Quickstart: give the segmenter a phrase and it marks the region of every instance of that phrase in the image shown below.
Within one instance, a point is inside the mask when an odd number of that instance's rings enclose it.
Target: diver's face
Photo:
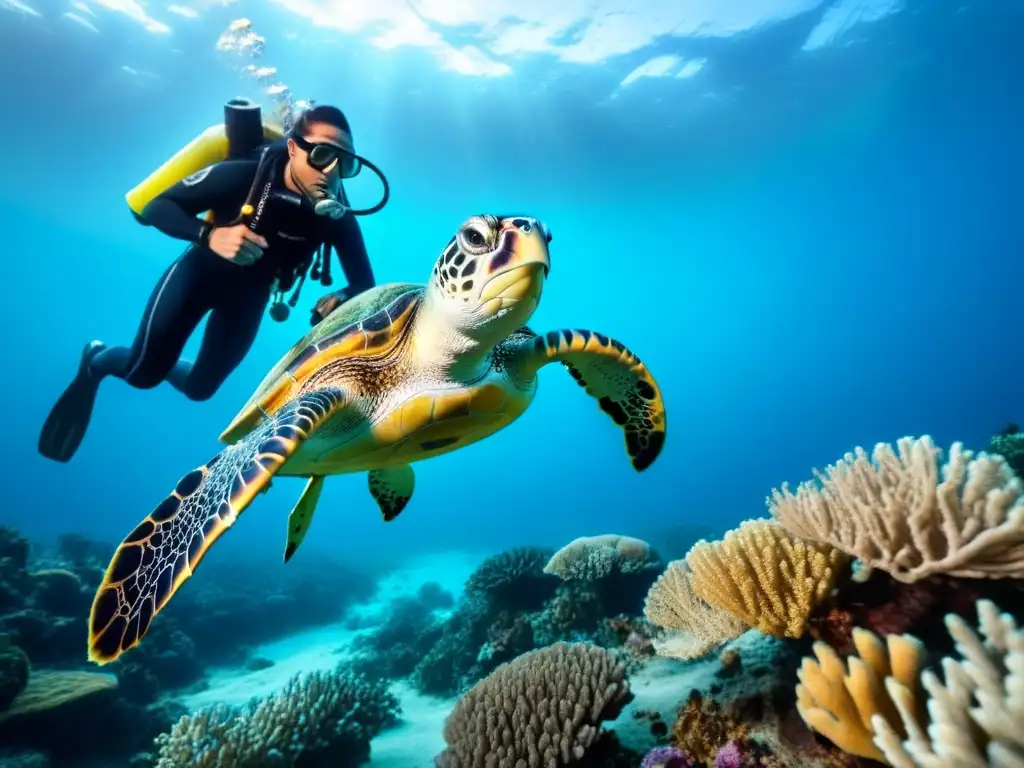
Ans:
[[[339,162],[335,161],[321,169],[309,164],[309,153],[297,144],[293,139],[288,139],[288,148],[291,164],[291,172],[301,191],[315,201],[336,195],[340,184]],[[350,153],[355,149],[350,135],[336,126],[325,123],[312,123],[303,138],[308,142],[314,144],[323,143],[333,145]]]

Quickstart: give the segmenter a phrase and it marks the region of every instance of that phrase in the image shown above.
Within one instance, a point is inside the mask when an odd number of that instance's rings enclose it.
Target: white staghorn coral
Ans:
[[[927,707],[931,721],[925,731],[907,706],[909,700],[904,686],[891,679],[885,681],[890,696],[896,704],[908,736],[904,741],[885,719],[877,716],[871,720],[876,743],[888,762],[897,768],[1024,768],[1024,634],[1011,616],[1001,613],[992,601],[982,600],[978,603],[979,626],[983,639],[956,615],[946,616],[946,623],[961,659],[948,658],[943,659],[944,683],[931,670],[921,674],[921,683],[929,697]]]
[[[906,436],[897,442],[898,454],[886,443],[877,444],[871,458],[859,447],[823,473],[815,471],[822,487],[805,481],[792,494],[786,483],[767,500],[772,514],[787,530],[803,539],[830,544],[870,566],[884,570],[901,582],[912,582],[934,574],[973,578],[1024,578],[1024,487],[1002,456],[982,452],[976,455],[954,442],[939,480],[939,451],[928,435],[915,440]]]

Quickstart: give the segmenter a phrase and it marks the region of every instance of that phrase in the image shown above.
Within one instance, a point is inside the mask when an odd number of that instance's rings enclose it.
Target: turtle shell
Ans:
[[[272,368],[220,437],[222,442],[233,443],[257,426],[267,413],[272,413],[290,400],[305,381],[327,361],[342,356],[356,356],[373,354],[390,341],[396,321],[407,319],[419,303],[425,289],[423,285],[408,283],[390,283],[372,288],[352,298],[307,332]],[[329,357],[317,356],[328,350],[332,351]]]

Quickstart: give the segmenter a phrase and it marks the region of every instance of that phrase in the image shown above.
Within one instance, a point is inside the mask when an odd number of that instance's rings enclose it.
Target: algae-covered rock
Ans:
[[[60,716],[73,707],[80,706],[88,700],[92,706],[99,697],[115,692],[118,684],[116,677],[109,674],[85,671],[43,670],[30,676],[29,683],[4,712],[0,713],[0,723],[46,717],[53,715]]]
[[[28,656],[6,636],[0,635],[0,712],[6,710],[14,699],[25,689],[28,683],[30,674],[30,662]]]
[[[0,752],[0,765],[4,768],[50,768],[51,763],[48,757],[44,754],[40,752],[15,750],[15,751],[6,750]]]
[[[89,596],[83,591],[81,579],[74,573],[65,569],[46,569],[30,573],[29,578],[32,585],[35,607],[55,616],[72,617],[88,612]]]
[[[27,539],[11,528],[0,526],[0,613],[18,609],[25,603],[26,573],[29,551],[29,544]]]

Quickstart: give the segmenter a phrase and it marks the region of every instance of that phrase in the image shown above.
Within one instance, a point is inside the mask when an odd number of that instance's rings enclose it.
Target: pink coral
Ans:
[[[693,764],[679,748],[672,746],[663,746],[652,749],[645,755],[641,764],[641,768],[692,768]]]
[[[738,741],[734,740],[728,743],[717,751],[713,761],[713,768],[742,768],[743,760],[743,755]]]

